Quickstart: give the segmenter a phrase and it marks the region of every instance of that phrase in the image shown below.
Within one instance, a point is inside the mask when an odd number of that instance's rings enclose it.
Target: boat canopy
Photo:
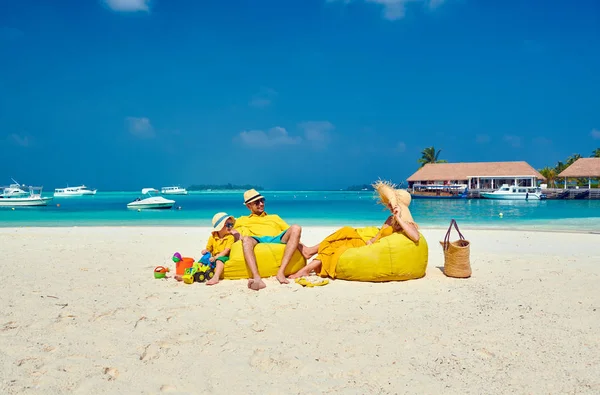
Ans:
[[[157,189],[153,188],[143,188],[142,190],[142,194],[146,194],[150,192],[153,192],[158,193],[159,191]]]

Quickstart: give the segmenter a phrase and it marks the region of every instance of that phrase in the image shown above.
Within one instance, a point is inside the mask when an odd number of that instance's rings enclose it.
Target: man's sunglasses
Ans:
[[[265,199],[263,198],[257,200],[253,202],[252,203],[256,205],[257,205],[261,203],[265,204],[263,203],[265,203]]]

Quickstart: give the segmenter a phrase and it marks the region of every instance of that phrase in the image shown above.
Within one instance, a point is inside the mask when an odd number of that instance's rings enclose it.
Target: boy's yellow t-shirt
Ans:
[[[237,218],[234,227],[242,236],[276,236],[287,230],[289,226],[286,222],[277,215],[268,215],[265,211],[260,215],[251,214],[248,216],[244,216]]]
[[[225,235],[223,238],[219,238],[218,234],[214,231],[210,236],[207,243],[206,250],[210,252],[212,256],[213,256],[223,251],[228,248],[231,248],[235,241],[234,235],[230,234]]]

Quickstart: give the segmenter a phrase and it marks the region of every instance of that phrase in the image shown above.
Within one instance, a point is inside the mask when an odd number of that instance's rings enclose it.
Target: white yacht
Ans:
[[[541,192],[541,188],[537,187],[527,187],[503,184],[500,189],[490,193],[481,193],[481,197],[489,199],[510,200],[541,200],[546,199],[546,195]]]
[[[0,206],[4,207],[31,206],[46,206],[54,197],[42,197],[42,187],[34,187],[30,186],[28,196],[24,197],[7,197],[3,195],[0,195]]]
[[[148,195],[145,199],[139,198],[127,204],[127,207],[131,209],[170,209],[176,202],[173,200],[166,199],[161,196],[152,196],[153,193],[157,194],[159,191],[153,188],[143,188],[142,191],[142,195]]]
[[[171,186],[169,187],[162,187],[161,189],[161,193],[167,195],[186,195],[189,193],[186,189],[179,186]]]
[[[54,193],[54,197],[74,197],[90,195],[95,195],[98,190],[92,190],[83,185],[80,186],[73,187],[59,188],[55,189]]]
[[[23,190],[21,186],[18,182],[11,178],[13,182],[13,183],[6,187],[0,187],[2,192],[0,195],[0,197],[27,197],[30,193],[24,190]],[[24,184],[23,187],[25,187]]]

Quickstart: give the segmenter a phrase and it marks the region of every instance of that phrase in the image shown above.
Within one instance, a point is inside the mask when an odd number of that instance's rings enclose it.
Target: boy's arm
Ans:
[[[210,251],[211,255],[213,250],[213,245],[214,239],[212,234],[211,234],[207,242],[206,248],[202,252],[203,255]]]
[[[228,248],[226,248],[222,251],[211,258],[211,259],[216,260],[216,258],[222,257],[225,256],[229,256],[231,250],[228,246]]]

